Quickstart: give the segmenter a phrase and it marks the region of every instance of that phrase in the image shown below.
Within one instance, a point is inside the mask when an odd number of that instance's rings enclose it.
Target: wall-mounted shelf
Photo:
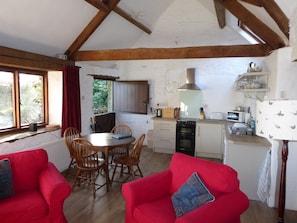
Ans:
[[[269,91],[269,88],[262,88],[258,89],[260,88],[257,88],[253,89],[240,89],[235,91],[244,92],[265,92]]]
[[[239,75],[235,82],[235,87],[234,85],[235,91],[242,92],[265,92],[269,91],[268,84],[268,79],[269,73],[267,72],[248,72],[250,73],[245,73],[241,75]]]

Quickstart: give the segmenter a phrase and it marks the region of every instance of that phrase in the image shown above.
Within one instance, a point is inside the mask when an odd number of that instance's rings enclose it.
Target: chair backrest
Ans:
[[[79,130],[78,129],[73,127],[68,127],[70,128],[65,129],[63,136],[64,137],[64,141],[68,149],[71,156],[73,156],[73,151],[71,145],[73,139],[77,138],[81,138],[81,134]]]
[[[134,145],[131,151],[130,156],[131,157],[132,157],[134,161],[139,162],[139,158],[142,150],[143,144],[145,138],[145,134],[142,134],[137,140]]]
[[[223,164],[210,161],[194,157],[180,153],[175,153],[172,157],[169,168],[172,173],[172,182],[170,191],[172,193],[176,192],[181,185],[192,175],[192,173],[196,172],[205,184],[210,191],[215,195],[222,193],[230,193],[234,191],[239,190],[239,181],[237,177],[237,173],[234,169],[229,166]]]
[[[84,170],[92,170],[96,169],[100,166],[98,154],[96,150],[94,150],[93,145],[87,139],[83,138],[76,138],[72,140],[71,146],[73,150],[73,154],[77,164],[77,168]]]
[[[132,135],[132,131],[130,127],[124,124],[119,124],[115,126],[114,126],[111,131],[112,133],[117,134],[128,134]]]

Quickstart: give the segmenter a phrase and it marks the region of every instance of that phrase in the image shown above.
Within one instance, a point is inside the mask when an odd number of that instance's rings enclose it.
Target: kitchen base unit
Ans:
[[[224,125],[222,122],[218,121],[199,121],[196,125],[196,130],[195,151],[195,156],[199,157],[214,158],[222,160],[223,158],[224,145],[223,142],[224,136],[223,138],[224,133],[223,129]]]
[[[154,118],[153,142],[154,152],[172,154],[175,152],[176,140],[175,142],[176,126],[176,119],[172,119]]]
[[[240,181],[240,189],[247,195],[250,200],[260,200],[257,194],[258,186],[259,179],[268,150],[270,149],[271,145],[266,139],[256,136],[231,136],[226,133],[224,158],[223,162],[228,165],[235,169],[238,173],[238,177]]]

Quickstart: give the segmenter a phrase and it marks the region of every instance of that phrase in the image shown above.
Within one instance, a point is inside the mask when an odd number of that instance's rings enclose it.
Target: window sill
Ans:
[[[36,131],[26,131],[21,133],[13,134],[9,134],[2,137],[0,137],[0,143],[9,142],[13,142],[17,140],[23,139],[25,138],[34,136],[40,134],[53,131],[60,129],[60,126],[58,125],[50,125],[44,128],[41,128]]]

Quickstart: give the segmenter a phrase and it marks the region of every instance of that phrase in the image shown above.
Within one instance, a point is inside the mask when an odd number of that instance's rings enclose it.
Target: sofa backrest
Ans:
[[[38,188],[38,176],[40,172],[43,168],[47,167],[48,163],[48,157],[47,152],[43,149],[35,149],[33,150],[29,150],[13,153],[0,155],[0,159],[7,158],[10,160],[12,172],[14,191],[16,193],[23,191],[34,189]]]
[[[234,191],[239,190],[239,181],[237,177],[237,172],[229,166],[223,164],[210,161],[194,157],[179,153],[175,153],[172,157],[170,164],[170,169],[172,173],[172,182],[170,192],[172,193],[176,192],[183,183],[191,176],[193,172],[197,172],[197,173],[202,180],[206,186],[213,194],[215,196],[222,193],[229,193]]]

